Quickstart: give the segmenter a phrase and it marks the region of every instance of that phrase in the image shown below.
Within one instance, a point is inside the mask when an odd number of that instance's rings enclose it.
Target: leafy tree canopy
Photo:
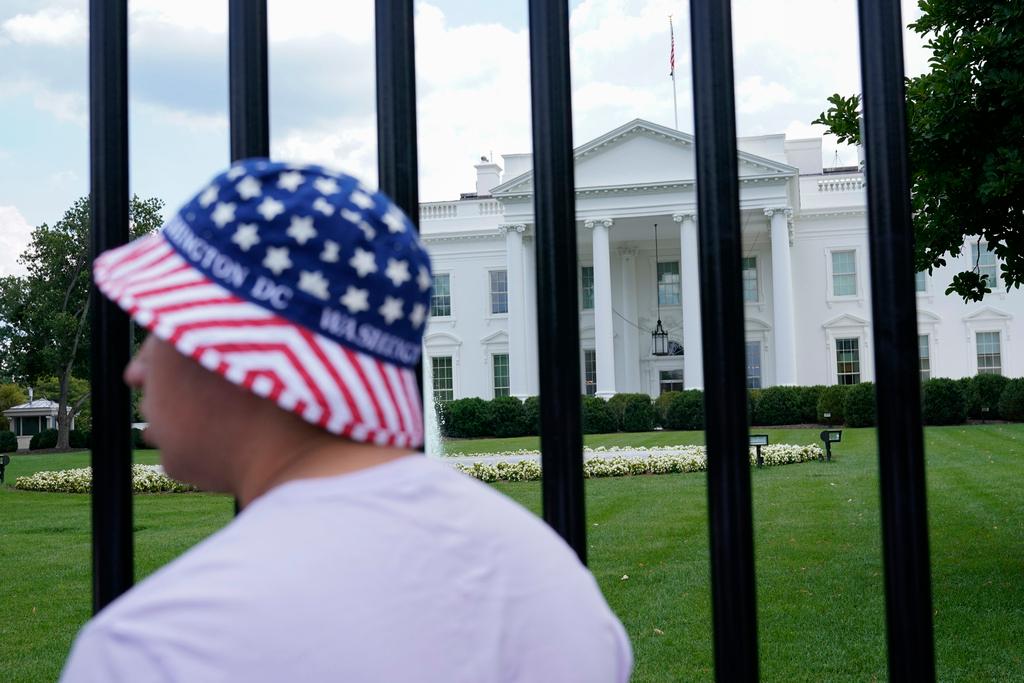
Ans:
[[[932,54],[929,72],[905,81],[917,270],[929,270],[946,264],[946,256],[957,257],[967,236],[987,244],[1001,261],[1001,275],[1005,288],[1018,287],[1024,282],[1024,116],[1024,2],[1012,0],[918,0],[923,15],[909,28],[926,37]],[[813,122],[824,125],[843,143],[861,144],[860,96],[835,94],[827,99],[831,106]],[[966,301],[982,299],[997,284],[980,275],[977,261],[970,270],[956,274],[945,293],[958,293]]]
[[[50,398],[60,404],[59,415],[63,416],[68,406],[75,415],[88,400],[88,391],[76,391],[73,379],[89,377],[89,315],[91,294],[90,229],[90,204],[87,196],[77,200],[54,225],[42,224],[33,230],[28,247],[18,260],[27,268],[27,275],[0,278],[0,338],[5,340],[0,357],[0,376],[11,377],[25,385],[49,378],[57,378],[57,391]],[[143,199],[133,196],[129,208],[130,233],[133,238],[152,232],[160,226],[163,202],[157,198]],[[67,447],[67,421],[61,419],[59,447]]]
[[[15,384],[0,384],[0,413],[16,405],[20,405],[27,402],[28,398],[27,394],[22,387]],[[9,426],[6,420],[0,418],[0,431],[6,430]]]

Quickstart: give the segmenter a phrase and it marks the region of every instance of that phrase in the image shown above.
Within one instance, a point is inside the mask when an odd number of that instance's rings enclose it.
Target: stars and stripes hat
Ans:
[[[423,421],[415,372],[432,286],[430,260],[408,218],[386,195],[369,189],[350,176],[307,165],[299,166],[248,158],[217,176],[156,233],[99,255],[93,267],[97,287],[149,331],[217,374],[333,433],[359,441],[413,447],[423,444]]]

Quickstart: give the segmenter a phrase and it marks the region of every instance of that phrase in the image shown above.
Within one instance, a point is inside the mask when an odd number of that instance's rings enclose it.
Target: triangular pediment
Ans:
[[[652,188],[693,185],[696,174],[694,135],[639,119],[635,119],[575,149],[575,183],[578,191],[616,187],[643,190]],[[796,168],[746,152],[737,151],[740,178],[783,179],[795,176],[799,173]],[[533,194],[533,171],[528,171],[499,185],[492,190],[492,195],[499,198]]]
[[[480,339],[480,342],[485,345],[502,344],[507,344],[509,340],[508,334],[503,330],[498,330]]]
[[[850,314],[842,314],[823,323],[822,327],[827,329],[831,328],[848,327],[864,327],[868,325],[868,321],[860,317]]]
[[[963,321],[968,322],[986,320],[1008,320],[1012,319],[1012,315],[990,306],[985,306],[963,317]]]

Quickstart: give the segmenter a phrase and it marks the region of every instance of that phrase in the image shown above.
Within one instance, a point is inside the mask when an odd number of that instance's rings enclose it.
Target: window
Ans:
[[[510,389],[509,358],[509,354],[492,354],[493,380],[494,394],[494,398],[510,396]]]
[[[927,291],[927,271],[918,271],[915,275],[915,291],[918,293],[923,293]]]
[[[1001,374],[1001,359],[1000,336],[999,332],[977,332],[976,337],[978,374]]]
[[[743,257],[742,263],[743,302],[747,303],[757,303],[759,299],[757,269],[757,261],[756,257]]]
[[[584,387],[586,395],[591,396],[596,395],[596,381],[597,377],[596,364],[596,350],[584,350]]]
[[[677,369],[675,370],[663,370],[659,372],[660,395],[670,391],[683,391],[684,387],[683,380],[683,369]]]
[[[746,344],[746,366],[747,388],[762,388],[762,366],[761,341],[748,341]]]
[[[930,380],[930,360],[929,339],[929,335],[919,335],[919,359],[920,377],[922,381]]]
[[[836,251],[831,253],[832,263],[832,278],[833,296],[837,297],[846,296],[855,296],[857,292],[856,259],[856,252],[852,250]]]
[[[505,270],[489,271],[490,293],[490,310],[491,314],[504,314],[508,313],[508,300],[507,273]]]
[[[430,313],[432,317],[443,317],[452,315],[451,299],[450,274],[435,274],[433,277],[433,289],[431,301],[431,309]]]
[[[432,381],[433,393],[435,402],[454,400],[452,358],[448,356],[431,357]]]
[[[995,253],[989,249],[987,243],[984,243],[984,251],[980,250],[978,242],[972,245],[972,269],[976,265],[979,273],[983,278],[987,278],[987,283],[990,288],[997,286],[997,262]]]
[[[845,338],[836,340],[837,378],[837,384],[860,384],[859,338]]]
[[[592,266],[581,266],[581,273],[582,308],[585,310],[590,310],[594,308],[594,270]]]
[[[679,305],[681,302],[681,280],[678,260],[669,262],[658,262],[657,267],[658,295],[658,303],[661,305]]]

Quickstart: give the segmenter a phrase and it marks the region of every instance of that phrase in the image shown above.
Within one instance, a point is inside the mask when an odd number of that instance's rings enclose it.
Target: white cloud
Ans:
[[[752,76],[744,79],[735,85],[736,106],[739,113],[744,114],[754,114],[784,104],[788,104],[794,100],[793,94],[789,88],[775,81],[766,83],[761,76]]]
[[[28,243],[32,228],[15,206],[0,206],[0,276],[20,275],[25,273],[25,268],[16,261]]]
[[[82,12],[75,9],[67,9],[50,7],[31,14],[19,14],[2,22],[0,35],[15,43],[25,45],[39,44],[50,45],[64,45],[84,43],[87,37],[87,22]]]

